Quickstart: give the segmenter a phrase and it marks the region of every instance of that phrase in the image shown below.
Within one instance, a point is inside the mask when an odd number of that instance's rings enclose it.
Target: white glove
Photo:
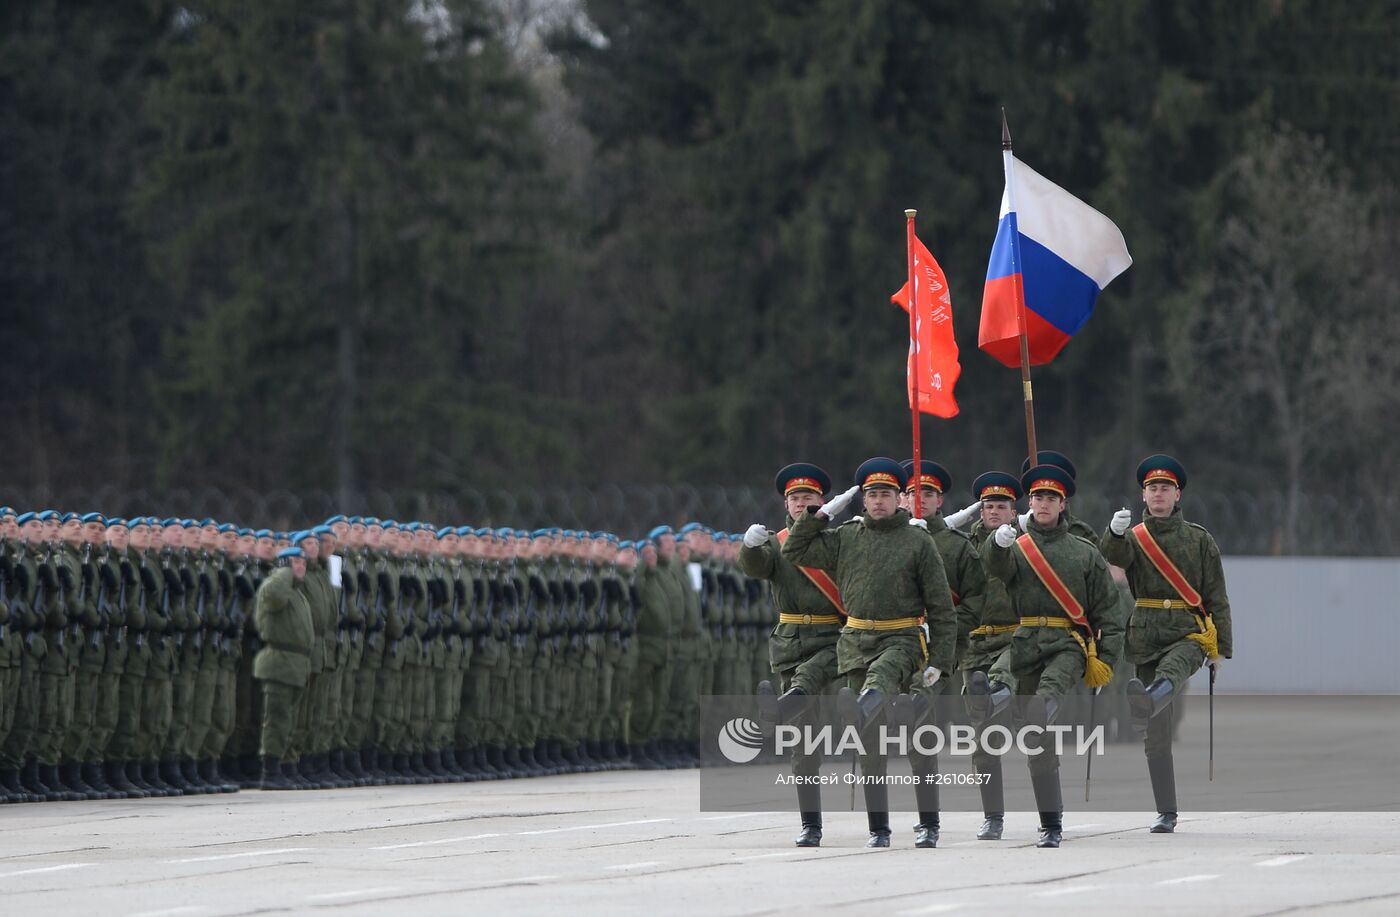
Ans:
[[[978,501],[961,510],[946,516],[945,520],[950,528],[960,528],[976,519],[980,514],[981,506],[981,502]]]
[[[1109,526],[1112,533],[1117,536],[1121,536],[1126,532],[1131,522],[1131,512],[1128,508],[1123,508],[1113,514]]]
[[[927,532],[928,524],[926,520],[922,518],[911,518],[909,521],[909,525],[919,527]]]
[[[859,515],[854,515],[856,516],[852,516],[850,521],[858,523],[863,523],[863,517]]]
[[[1018,524],[1022,531],[1028,531],[1027,525],[1033,513],[1029,510],[1017,517]]]
[[[997,545],[1002,548],[1009,548],[1015,541],[1018,536],[1015,528],[1008,524],[1003,524],[994,532],[994,538]]]
[[[923,685],[926,687],[933,687],[941,677],[941,670],[936,667],[930,666],[923,671]]]
[[[768,531],[764,525],[756,523],[748,528],[743,537],[743,544],[748,547],[757,547],[761,546],[767,542],[769,536]]]
[[[1221,656],[1217,656],[1208,660],[1208,663],[1217,675],[1222,671],[1225,660],[1225,657]]]
[[[852,486],[850,489],[834,497],[828,502],[820,507],[819,513],[829,519],[833,519],[847,508],[854,497],[860,490],[860,486]]]

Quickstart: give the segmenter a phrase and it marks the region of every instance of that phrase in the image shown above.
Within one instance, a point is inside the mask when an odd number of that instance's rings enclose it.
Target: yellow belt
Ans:
[[[1136,607],[1153,609],[1172,610],[1191,611],[1192,609],[1184,599],[1154,599],[1140,598],[1135,601]]]
[[[969,636],[984,636],[1005,634],[1013,632],[1021,625],[982,625],[971,631]]]
[[[1042,615],[1033,617],[1021,617],[1019,626],[1026,627],[1043,627],[1067,629],[1072,628],[1072,623],[1068,618]]]
[[[858,630],[868,630],[883,631],[917,627],[923,623],[923,619],[919,617],[909,617],[897,619],[880,620],[876,619],[864,619],[853,617],[847,617],[846,625]]]
[[[909,617],[897,619],[882,620],[847,617],[846,625],[858,630],[865,630],[882,631],[903,629],[913,627],[920,628],[917,632],[925,665],[928,663],[928,648],[922,625],[925,620],[921,617]]]
[[[842,623],[839,614],[822,614],[814,615],[810,614],[780,613],[780,623],[797,625],[818,624],[830,625]]]

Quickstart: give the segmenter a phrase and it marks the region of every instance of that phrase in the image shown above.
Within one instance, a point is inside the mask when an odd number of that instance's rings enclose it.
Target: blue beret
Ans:
[[[530,537],[534,538],[539,537],[545,537],[551,534],[551,529],[545,528],[541,528],[530,533]]]
[[[682,526],[679,530],[677,534],[682,537],[694,531],[703,530],[704,527],[699,522],[691,522]]]
[[[464,525],[456,528],[455,531],[459,537],[464,537],[475,534],[475,530],[470,526]]]
[[[318,536],[325,535],[335,535],[329,525],[321,524],[310,529],[311,532]]]
[[[185,519],[181,520],[179,524],[184,528],[192,528],[197,527],[196,521],[192,519]]]
[[[634,542],[630,540],[619,541],[617,547],[621,550],[634,550],[636,546]]]
[[[93,512],[81,516],[79,521],[85,524],[94,522],[105,523],[105,517],[100,513]]]
[[[276,558],[280,559],[296,557],[303,557],[304,553],[302,549],[298,547],[288,547],[281,550],[276,554]]]
[[[219,533],[236,532],[238,528],[231,523],[223,523],[218,526]]]
[[[0,506],[0,517],[16,514],[12,507],[6,506]]]
[[[61,521],[65,523],[78,518],[77,514],[73,512],[63,512],[61,515]]]
[[[364,517],[363,521],[366,526],[378,526],[382,525],[381,520],[377,517],[368,516]]]
[[[988,471],[977,477],[974,481],[972,487],[974,497],[978,500],[997,499],[1017,500],[1024,494],[1019,480],[1007,473],[998,471]]]
[[[251,528],[243,527],[236,528],[236,534],[240,537],[244,537],[253,535],[253,531]]]
[[[675,534],[671,526],[662,524],[655,527],[646,534],[646,540],[655,541],[659,539],[662,535]]]
[[[866,460],[857,468],[854,478],[854,483],[864,489],[880,486],[902,491],[907,483],[908,475],[904,468],[895,460],[885,457],[877,457]]]
[[[944,466],[934,461],[922,458],[920,462],[922,471],[919,482],[910,480],[906,489],[912,490],[917,486],[928,486],[943,494],[947,493],[952,489],[953,483],[951,475]],[[905,470],[906,475],[912,478],[913,474],[913,460],[909,459],[901,463],[901,467]]]
[[[31,521],[37,521],[38,519],[37,514],[33,512],[26,512],[17,516],[16,523],[22,525]]]
[[[1187,472],[1182,464],[1172,457],[1164,454],[1154,454],[1146,458],[1139,464],[1136,474],[1139,486],[1145,487],[1149,484],[1158,482],[1175,484],[1179,488],[1185,488],[1187,481]]]
[[[128,521],[122,518],[118,517],[106,520],[107,527],[128,527]]]
[[[335,515],[325,520],[324,524],[328,526],[332,525],[338,522],[345,522],[349,521],[345,515]]]
[[[456,535],[457,533],[455,528],[449,526],[438,529],[435,534],[438,539],[441,539],[450,535]]]
[[[38,512],[36,517],[41,521],[47,521],[52,518],[56,517],[60,515],[53,510],[43,510]]]
[[[1077,473],[1074,463],[1062,453],[1050,450],[1038,450],[1037,455],[1037,465],[1051,465],[1056,466],[1067,472],[1071,478],[1077,478]],[[1023,460],[1021,470],[1023,475],[1030,470],[1030,462],[1028,458]]]
[[[1023,475],[1021,481],[1023,490],[1028,494],[1033,494],[1038,491],[1047,491],[1057,493],[1067,499],[1075,495],[1075,478],[1061,466],[1053,464],[1042,464],[1029,469]]]
[[[254,537],[259,539],[266,538],[271,538],[275,537],[273,531],[266,529],[261,529],[253,532]]]
[[[166,527],[180,524],[180,520],[174,517],[168,517],[160,522],[161,525]]]

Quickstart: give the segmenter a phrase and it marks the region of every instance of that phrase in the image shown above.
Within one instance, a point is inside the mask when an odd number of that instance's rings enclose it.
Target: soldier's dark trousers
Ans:
[[[263,700],[260,753],[264,757],[285,762],[290,760],[293,732],[296,727],[298,715],[306,689],[301,686],[294,686],[272,681],[261,681]]]

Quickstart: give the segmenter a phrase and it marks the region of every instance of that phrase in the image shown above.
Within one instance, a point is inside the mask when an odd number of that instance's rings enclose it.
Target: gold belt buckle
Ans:
[[[1165,610],[1170,610],[1173,606],[1172,600],[1168,599],[1164,599],[1162,602],[1162,608]]]
[[[1037,619],[1038,626],[1044,627],[1048,625],[1048,617],[1044,615],[1040,615]]]
[[[809,612],[802,615],[802,624],[811,624],[812,620],[812,616]]]

